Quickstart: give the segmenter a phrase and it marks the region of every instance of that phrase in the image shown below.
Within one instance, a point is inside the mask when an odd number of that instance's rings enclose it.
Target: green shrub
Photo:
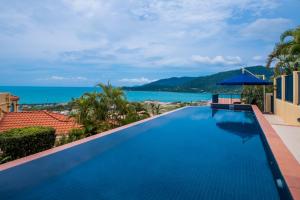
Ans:
[[[241,96],[243,103],[257,105],[262,112],[264,109],[264,95],[263,86],[244,86],[242,91]],[[273,93],[273,86],[266,86],[265,88],[265,92],[268,93]]]
[[[69,142],[75,141],[86,137],[84,130],[80,129],[72,129],[71,131],[70,129],[68,136]]]
[[[58,146],[66,144],[77,140],[85,138],[85,137],[90,135],[84,133],[86,132],[82,129],[73,129],[69,131],[68,135],[63,135],[59,138],[57,140],[55,146]]]
[[[27,127],[25,128],[19,128],[13,129],[0,133],[0,142],[1,158],[2,162],[4,162],[15,159],[30,155],[36,153],[53,147],[55,142],[55,129],[48,127]]]
[[[58,137],[55,143],[55,146],[59,146],[69,143],[68,138],[66,135],[62,135],[61,137]]]

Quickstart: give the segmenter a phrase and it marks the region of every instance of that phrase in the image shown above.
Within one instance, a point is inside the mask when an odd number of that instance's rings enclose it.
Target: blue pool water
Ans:
[[[73,98],[77,98],[87,92],[91,92],[100,89],[93,87],[40,87],[18,86],[0,86],[0,92],[9,92],[20,97],[20,104],[28,104],[51,103],[64,103],[69,102]],[[180,101],[183,102],[200,101],[204,101],[211,100],[211,93],[188,93],[162,92],[140,91],[126,91],[125,93],[129,101],[141,101],[154,100],[162,102],[176,102]],[[230,98],[230,95],[223,95],[222,98]],[[239,98],[241,95],[234,95],[233,97]]]
[[[178,111],[89,142],[13,168],[0,172],[0,199],[52,199],[106,199],[113,200],[128,199],[132,200],[201,199],[226,199],[230,200],[239,199],[247,200],[251,199],[270,200],[280,198],[271,172],[260,135],[261,131],[252,112],[241,111],[215,110],[208,107],[189,107]]]

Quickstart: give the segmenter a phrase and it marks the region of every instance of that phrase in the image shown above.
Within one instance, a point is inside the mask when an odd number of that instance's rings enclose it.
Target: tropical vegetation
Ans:
[[[89,134],[93,134],[136,121],[149,117],[147,110],[144,106],[139,103],[132,103],[128,102],[122,89],[120,88],[114,87],[109,83],[106,85],[101,83],[96,86],[101,90],[94,92],[86,93],[79,98],[73,100],[72,103],[73,112],[71,114],[77,121],[79,123],[83,125],[85,133]]]
[[[244,86],[241,95],[241,99],[243,103],[248,104],[253,104],[258,106],[260,110],[264,110],[264,86]],[[265,92],[268,93],[272,93],[273,91],[273,86],[265,86]]]
[[[274,49],[270,54],[268,57],[267,63],[267,67],[270,67],[273,62],[275,62],[275,75],[288,74],[286,75],[291,74],[292,71],[296,70],[300,70],[300,65],[299,67],[300,59],[300,25],[299,27],[292,29],[286,31],[281,34],[279,43],[276,44]]]
[[[73,142],[77,140],[82,139],[88,136],[83,129],[76,129],[78,128],[70,130],[68,134],[65,134],[59,137],[56,141],[55,146],[58,146],[63,145],[68,143]]]

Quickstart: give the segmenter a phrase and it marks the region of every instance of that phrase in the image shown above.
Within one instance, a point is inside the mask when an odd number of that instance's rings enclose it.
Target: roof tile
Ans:
[[[2,119],[0,121],[0,132],[8,130],[14,128],[19,128],[31,126],[47,126],[52,127],[56,129],[56,134],[64,134],[68,133],[71,129],[76,128],[81,128],[81,126],[72,118],[62,114],[45,111],[29,111],[27,112],[14,112],[6,113]]]

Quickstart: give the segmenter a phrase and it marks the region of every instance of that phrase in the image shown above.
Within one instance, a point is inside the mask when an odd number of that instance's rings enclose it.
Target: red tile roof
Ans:
[[[68,131],[74,128],[78,128],[82,127],[80,125],[76,123],[74,119],[62,114],[45,111],[29,111],[27,112],[14,112],[6,113],[2,119],[0,121],[0,132],[8,130],[14,128],[19,128],[31,126],[43,126],[52,127],[56,129],[56,134],[64,134],[68,133]]]

